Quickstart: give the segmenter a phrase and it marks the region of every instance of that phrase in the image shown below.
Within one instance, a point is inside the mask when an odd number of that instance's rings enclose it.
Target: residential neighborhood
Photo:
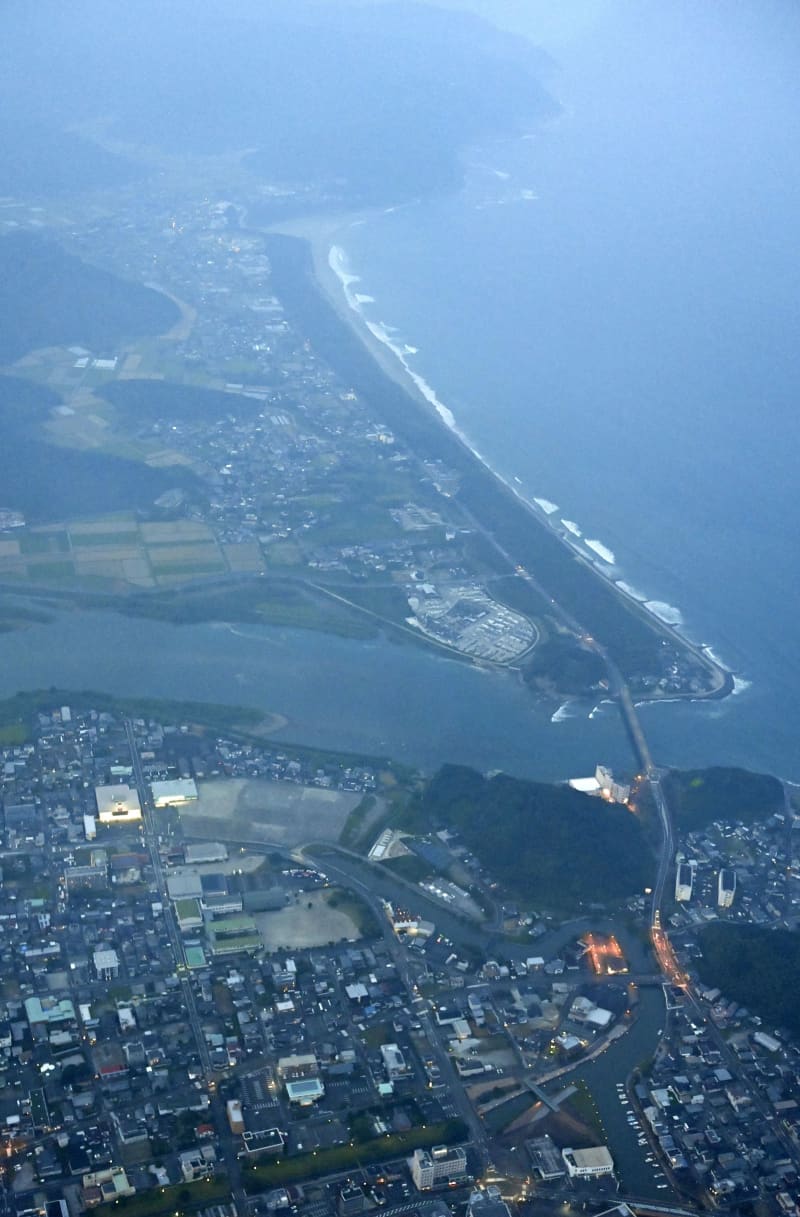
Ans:
[[[192,725],[61,705],[37,713],[28,742],[2,748],[3,853],[0,898],[3,980],[0,1032],[0,1125],[5,1148],[5,1197],[19,1214],[64,1202],[72,1215],[126,1201],[160,1213],[162,1196],[173,1196],[178,1212],[241,1213],[289,1209],[312,1217],[375,1210],[432,1213],[454,1205],[545,1212],[552,1204],[613,1208],[621,1195],[639,1203],[722,1208],[756,1202],[764,1212],[794,1213],[800,1136],[800,1046],[700,982],[685,990],[665,983],[631,929],[580,928],[503,900],[489,874],[452,834],[417,837],[380,828],[386,775],[330,757],[312,761],[266,741],[221,735]],[[692,900],[675,904],[676,943],[690,970],[697,923],[763,910],[791,914],[791,899],[778,910],[779,843],[791,839],[789,821],[775,818],[755,829],[759,861],[736,847],[737,829],[723,823],[682,843],[698,874]],[[295,815],[288,795],[346,799],[325,845],[280,838],[279,821]],[[735,861],[739,881],[731,906],[720,904],[714,874]],[[343,825],[360,823],[364,847],[343,847]],[[436,862],[434,879],[393,859]],[[278,840],[258,840],[257,821],[273,824]],[[249,792],[246,822],[235,807],[244,785]],[[456,861],[463,870],[462,886],[444,876]],[[212,818],[197,818],[212,789]],[[500,901],[492,925],[485,899]]]

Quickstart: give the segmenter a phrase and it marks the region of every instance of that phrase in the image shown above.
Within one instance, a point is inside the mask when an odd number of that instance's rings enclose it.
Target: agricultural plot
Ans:
[[[100,581],[110,586],[131,585],[146,588],[178,585],[204,576],[259,572],[264,568],[260,551],[256,543],[220,546],[210,528],[201,522],[180,520],[140,524],[132,514],[122,514],[114,517],[20,530],[17,535],[0,537],[0,579],[10,577],[46,583]]]

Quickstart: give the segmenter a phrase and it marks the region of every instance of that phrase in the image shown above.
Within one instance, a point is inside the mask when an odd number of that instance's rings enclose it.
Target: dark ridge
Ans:
[[[157,335],[168,330],[179,320],[180,314],[174,303],[159,292],[125,280],[67,253],[54,243],[25,232],[0,238],[0,363],[11,363],[35,348],[60,345],[82,345],[96,353],[111,352],[123,341],[138,336]]]

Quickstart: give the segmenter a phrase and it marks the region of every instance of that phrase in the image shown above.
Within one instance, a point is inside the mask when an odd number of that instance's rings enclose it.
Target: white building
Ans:
[[[241,1135],[245,1132],[245,1125],[241,1102],[237,1100],[228,1100],[226,1104],[226,1113],[230,1128],[234,1134]]]
[[[393,929],[398,936],[405,935],[409,937],[430,937],[435,931],[435,924],[403,911],[395,910],[390,902],[384,900],[383,905],[384,909]]]
[[[391,1081],[406,1076],[409,1069],[401,1050],[397,1044],[382,1044],[380,1049],[387,1077]]]
[[[121,783],[109,786],[99,786],[95,788],[95,794],[98,811],[98,817],[101,823],[127,823],[139,821],[143,818],[138,793],[135,787],[130,787],[126,784]]]
[[[94,816],[90,815],[84,815],[83,818],[84,834],[87,841],[92,841],[96,839],[96,821]]]
[[[729,868],[725,868],[719,871],[718,882],[718,907],[722,909],[727,909],[731,907],[733,903],[736,890],[736,876],[735,871]]]
[[[227,847],[223,844],[218,842],[203,842],[201,843],[189,844],[185,846],[184,854],[186,863],[191,865],[226,861],[228,857]]]
[[[308,1107],[323,1097],[325,1092],[324,1085],[319,1077],[300,1079],[296,1081],[289,1081],[285,1083],[285,1090],[290,1103],[295,1103],[302,1107]]]
[[[277,1064],[277,1071],[280,1078],[285,1081],[289,1081],[318,1076],[319,1066],[315,1054],[294,1054],[279,1058]]]
[[[100,949],[93,952],[93,962],[96,974],[100,980],[109,980],[114,979],[118,976],[120,967],[119,960],[116,950],[112,949]]]
[[[120,1029],[123,1033],[134,1031],[137,1026],[135,1015],[132,1007],[125,1007],[121,1006],[117,1008],[117,1016]]]
[[[191,871],[182,871],[169,876],[167,880],[167,888],[170,899],[174,901],[201,897],[203,893],[201,878],[197,872]]]
[[[601,797],[607,801],[623,804],[627,802],[630,795],[630,786],[616,782],[610,769],[602,765],[597,765],[594,777],[569,779],[568,785],[577,791],[592,796]]]
[[[602,764],[596,767],[595,775],[600,791],[605,798],[618,803],[626,803],[630,795],[630,786],[616,782],[610,769]]]
[[[568,1173],[571,1178],[580,1178],[597,1177],[613,1173],[614,1167],[613,1159],[606,1146],[581,1149],[566,1148],[562,1150],[562,1156],[567,1168]]]
[[[482,1027],[485,1023],[485,1010],[480,997],[476,993],[468,994],[468,1006],[469,1014],[477,1027]]]
[[[676,869],[675,890],[675,899],[679,902],[688,902],[692,896],[694,872],[691,866],[687,863],[679,862]]]
[[[325,1093],[324,1085],[319,1076],[319,1066],[315,1054],[294,1054],[279,1059],[277,1063],[277,1072],[285,1087],[287,1097],[289,1101],[303,1107],[309,1106],[318,1101]]]
[[[467,1163],[465,1150],[460,1147],[451,1148],[444,1145],[431,1147],[430,1152],[424,1149],[416,1149],[412,1157],[408,1160],[412,1178],[418,1190],[423,1191],[454,1182],[463,1180],[467,1174]]]
[[[588,998],[579,995],[573,1002],[570,1011],[570,1017],[575,1021],[588,1025],[595,1030],[605,1030],[613,1020],[613,1013],[598,1006]]]
[[[157,781],[151,783],[151,790],[155,807],[160,808],[171,806],[179,806],[191,801],[197,800],[198,794],[196,783],[191,779],[175,779],[177,780]]]

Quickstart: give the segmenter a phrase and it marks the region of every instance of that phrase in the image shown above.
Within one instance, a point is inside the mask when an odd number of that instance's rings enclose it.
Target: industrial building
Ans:
[[[566,1148],[562,1150],[562,1157],[567,1167],[568,1174],[572,1178],[583,1178],[598,1177],[613,1173],[614,1167],[613,1159],[607,1147],[592,1147],[583,1149]]]
[[[198,796],[196,784],[193,779],[175,779],[177,780],[157,781],[151,783],[151,790],[154,804],[157,809],[169,806],[181,806],[188,802],[197,800]]]
[[[227,847],[223,844],[218,842],[204,842],[186,845],[184,853],[186,864],[193,865],[226,861],[228,857]]]

